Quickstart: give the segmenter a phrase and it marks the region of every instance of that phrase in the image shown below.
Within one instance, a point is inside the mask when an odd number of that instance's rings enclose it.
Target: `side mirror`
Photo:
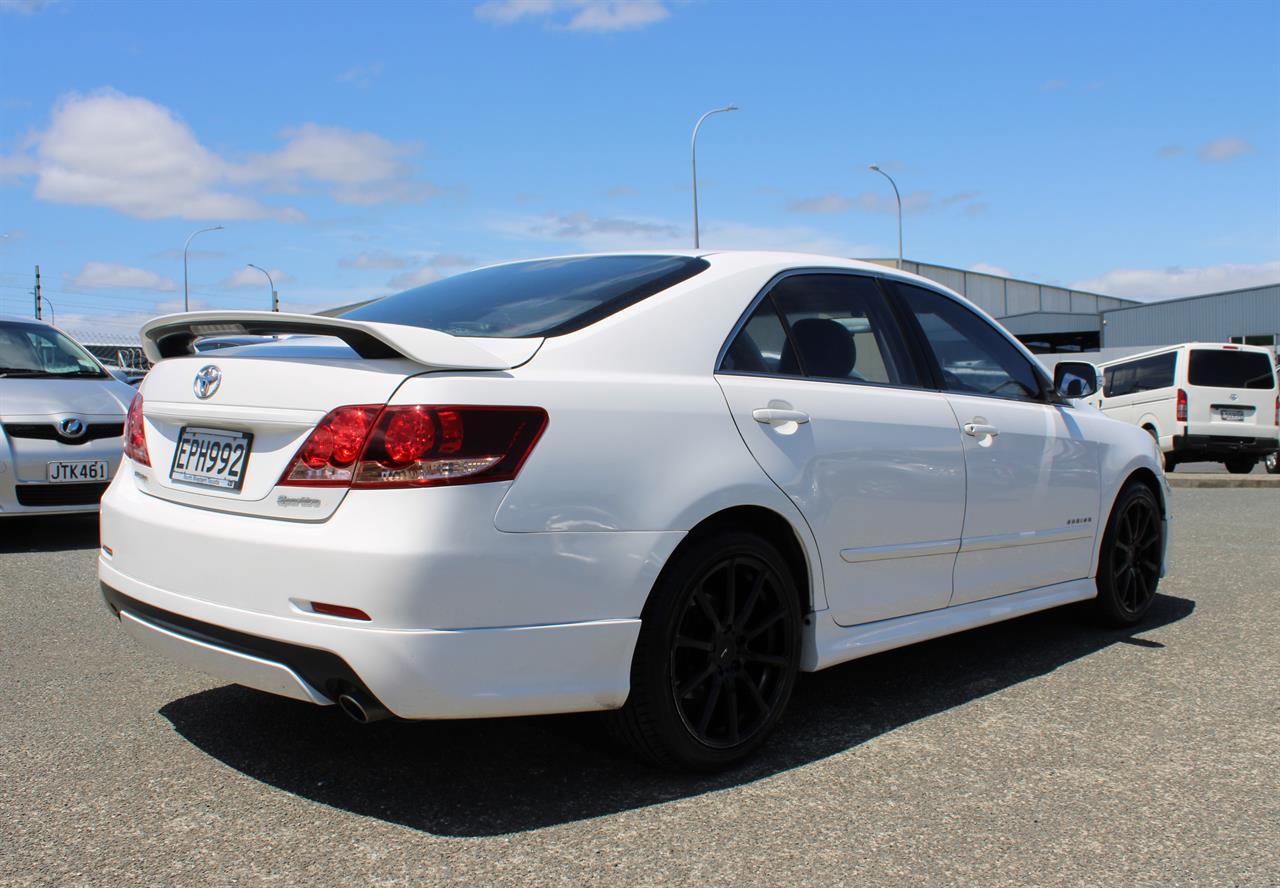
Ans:
[[[1096,366],[1090,363],[1075,361],[1064,361],[1056,364],[1054,370],[1054,388],[1061,397],[1072,399],[1086,398],[1099,391],[1099,372]]]

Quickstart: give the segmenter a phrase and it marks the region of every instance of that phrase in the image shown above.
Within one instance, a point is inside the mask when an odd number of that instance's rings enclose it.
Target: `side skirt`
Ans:
[[[1097,592],[1094,578],[1086,578],[937,610],[848,627],[835,623],[828,610],[810,614],[811,625],[804,636],[801,670],[815,671],[861,657],[1059,606],[1096,597]]]

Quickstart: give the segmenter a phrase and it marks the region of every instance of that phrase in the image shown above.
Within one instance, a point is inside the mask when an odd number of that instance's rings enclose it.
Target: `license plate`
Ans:
[[[1244,422],[1244,411],[1239,409],[1222,408],[1220,411],[1221,419],[1224,421]]]
[[[46,478],[49,483],[103,482],[109,480],[108,460],[81,460],[79,461],[51,461],[46,464]]]
[[[171,479],[193,484],[234,491],[241,489],[250,453],[252,435],[244,432],[192,427],[184,427],[181,431],[170,474]]]

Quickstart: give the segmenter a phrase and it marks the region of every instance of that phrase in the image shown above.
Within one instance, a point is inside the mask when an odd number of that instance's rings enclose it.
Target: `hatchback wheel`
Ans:
[[[784,711],[792,691],[799,664],[801,614],[796,586],[784,559],[768,541],[749,533],[727,532],[694,544],[665,569],[646,607],[632,667],[630,695],[624,707],[613,716],[620,738],[643,756],[662,765],[698,770],[713,770],[729,766],[747,756],[763,742]]]
[[[1139,482],[1134,482],[1125,488],[1117,499],[1104,534],[1097,577],[1098,595],[1094,602],[1095,612],[1104,623],[1118,627],[1134,625],[1143,618],[1153,602],[1158,584],[1163,545],[1163,525],[1158,501],[1149,487]]]

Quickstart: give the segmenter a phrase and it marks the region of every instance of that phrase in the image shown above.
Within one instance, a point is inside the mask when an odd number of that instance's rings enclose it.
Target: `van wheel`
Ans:
[[[1165,453],[1163,456],[1163,463],[1164,471],[1167,473],[1173,472],[1178,464],[1177,458],[1171,453]]]
[[[1223,461],[1228,471],[1233,474],[1247,474],[1251,472],[1257,461],[1255,457],[1234,457]]]
[[[1161,559],[1163,552],[1163,526],[1159,504],[1153,492],[1143,483],[1134,481],[1124,488],[1115,503],[1104,534],[1096,582],[1098,594],[1093,603],[1095,614],[1105,625],[1124,627],[1136,624],[1143,618],[1153,602],[1159,580]]]
[[[632,666],[630,694],[623,708],[612,714],[614,733],[641,756],[666,767],[705,771],[723,769],[746,757],[762,744],[788,705],[799,667],[801,614],[796,586],[782,556],[769,542],[753,534],[735,531],[718,534],[691,546],[664,570],[646,606]]]
[[[1272,474],[1280,474],[1280,452],[1273,451],[1264,457],[1264,467],[1267,473]]]

